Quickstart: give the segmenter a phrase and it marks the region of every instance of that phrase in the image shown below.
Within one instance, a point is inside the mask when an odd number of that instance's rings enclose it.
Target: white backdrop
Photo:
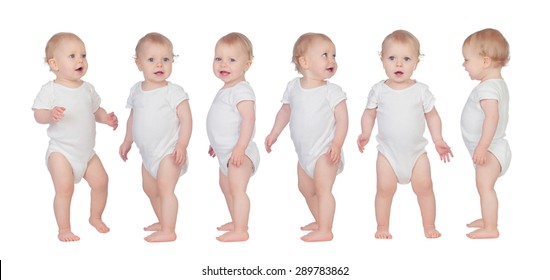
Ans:
[[[529,0],[508,4],[504,1],[381,1],[377,3],[354,1],[139,1],[110,1],[108,5],[92,1],[3,1],[0,8],[2,66],[0,72],[4,103],[0,111],[2,158],[0,194],[0,258],[3,262],[2,279],[142,279],[153,277],[176,279],[391,279],[406,278],[446,279],[483,278],[538,279],[550,277],[544,259],[550,249],[548,236],[549,192],[545,173],[549,154],[543,134],[548,126],[548,88],[539,89],[539,83],[547,79],[546,70],[549,19],[537,2]],[[331,37],[336,44],[339,69],[331,81],[342,86],[348,96],[350,128],[344,147],[347,167],[337,178],[334,188],[337,205],[333,242],[302,243],[300,227],[312,219],[296,186],[296,158],[287,128],[269,155],[261,148],[261,165],[248,186],[251,201],[250,238],[248,242],[227,244],[216,241],[216,227],[229,220],[223,196],[217,184],[217,160],[209,158],[205,119],[212,99],[222,84],[212,73],[211,67],[214,45],[218,38],[232,31],[243,32],[254,42],[255,60],[247,76],[257,95],[257,124],[255,141],[261,146],[274,121],[286,83],[297,75],[290,61],[293,43],[304,32],[322,32]],[[374,138],[363,155],[358,152],[355,141],[360,131],[360,120],[370,86],[385,77],[378,55],[382,38],[395,29],[407,29],[419,38],[424,56],[413,77],[429,85],[437,99],[436,106],[443,121],[444,136],[456,155],[449,164],[440,163],[432,143],[427,147],[431,163],[438,210],[437,225],[443,236],[435,240],[424,239],[416,199],[409,185],[400,185],[394,200],[391,219],[392,240],[375,240],[374,208],[376,144]],[[54,190],[43,159],[47,143],[46,126],[35,123],[30,107],[41,85],[54,78],[43,61],[45,44],[51,35],[61,31],[74,32],[85,41],[90,69],[84,79],[92,83],[102,98],[102,106],[118,115],[122,125],[114,132],[106,126],[98,125],[96,150],[110,176],[109,201],[103,218],[112,230],[107,234],[99,234],[88,224],[89,188],[84,181],[76,186],[71,213],[73,230],[82,240],[74,243],[59,243],[52,205]],[[140,185],[140,157],[135,145],[126,164],[118,156],[118,148],[123,139],[128,111],[125,106],[130,87],[142,78],[132,59],[135,44],[140,37],[151,31],[161,32],[173,41],[178,58],[170,80],[183,86],[189,94],[194,121],[194,129],[189,148],[190,168],[178,184],[176,191],[180,204],[177,228],[178,240],[172,243],[150,244],[144,241],[142,227],[155,221],[151,207]],[[465,224],[480,216],[473,167],[460,135],[460,113],[470,91],[476,84],[462,68],[461,45],[467,35],[487,27],[498,28],[511,44],[511,62],[503,71],[511,96],[508,136],[513,152],[511,168],[497,183],[500,206],[500,238],[493,240],[468,240]],[[258,268],[285,268],[289,275],[276,277],[201,276],[205,268]],[[349,267],[349,276],[329,277],[294,275],[300,266]]]

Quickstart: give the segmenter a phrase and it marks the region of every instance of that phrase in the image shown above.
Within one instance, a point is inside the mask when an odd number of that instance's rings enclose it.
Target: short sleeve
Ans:
[[[127,99],[126,108],[133,109],[134,107],[134,97],[136,93],[139,89],[140,85],[140,82],[137,82],[130,90],[130,91],[129,95]]]
[[[255,101],[255,95],[251,86],[246,82],[242,82],[238,84],[237,84],[232,91],[231,97],[231,101],[230,101],[232,106],[235,106],[242,101]]]
[[[189,99],[188,95],[182,87],[178,85],[170,83],[168,87],[169,92],[168,97],[168,101],[170,105],[171,108],[176,109],[179,104],[183,101]]]
[[[296,79],[294,79],[288,83],[282,98],[281,101],[281,103],[286,104],[290,104],[290,96],[296,83]]]
[[[50,81],[49,83],[43,85],[40,90],[35,99],[33,104],[32,109],[52,109],[54,106],[54,101],[53,86]]]
[[[92,111],[95,112],[99,109],[101,103],[101,99],[99,95],[97,93],[93,85],[87,83],[89,89],[90,97],[91,97]]]
[[[426,113],[430,112],[433,108],[435,104],[435,98],[428,88],[428,86],[422,86],[421,89],[421,94],[424,112]]]
[[[373,86],[370,91],[367,100],[366,109],[375,109],[378,107],[379,97],[379,90],[377,90],[378,83],[377,85]]]
[[[486,83],[481,84],[478,89],[477,92],[479,102],[480,101],[486,99],[492,99],[500,101],[500,96],[497,87],[493,86],[494,85],[488,82],[484,82]]]
[[[337,105],[341,102],[347,99],[346,93],[343,91],[341,87],[335,84],[328,84],[328,97],[329,105],[333,111]]]

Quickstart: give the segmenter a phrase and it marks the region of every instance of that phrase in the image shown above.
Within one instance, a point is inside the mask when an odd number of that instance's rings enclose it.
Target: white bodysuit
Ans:
[[[497,158],[501,166],[501,176],[506,173],[511,161],[511,152],[510,147],[505,137],[505,133],[508,121],[509,101],[509,94],[507,86],[503,79],[492,79],[482,82],[473,89],[463,109],[461,119],[461,127],[463,139],[468,150],[471,156],[473,156],[474,151],[478,144],[482,134],[483,122],[485,116],[479,101],[486,99],[493,99],[498,101],[499,120],[494,137],[489,147],[489,151]]]
[[[327,152],[335,136],[336,124],[334,113],[335,109],[338,104],[346,99],[346,95],[340,86],[327,82],[327,84],[322,86],[310,89],[305,89],[301,87],[300,78],[296,78],[288,83],[282,101],[283,104],[289,104],[291,111],[289,124],[291,136],[293,141],[300,165],[307,175],[313,178],[317,159]],[[342,150],[341,159],[338,170],[338,174],[344,169],[344,156]]]
[[[49,156],[54,152],[59,152],[66,158],[72,167],[74,179],[74,183],[80,182],[84,175],[90,160],[95,154],[94,150],[96,131],[96,122],[94,113],[99,109],[101,100],[94,88],[91,84],[84,82],[79,88],[69,88],[51,81],[43,85],[34,102],[32,109],[46,109],[51,110],[56,106],[65,108],[64,117],[57,122],[51,123],[48,128],[47,133],[50,138],[49,144],[46,155],[46,164],[47,166]]]
[[[218,159],[220,169],[224,175],[228,176],[228,163],[233,150],[238,141],[240,134],[241,116],[236,105],[242,101],[255,101],[255,94],[248,82],[242,81],[232,87],[219,90],[212,103],[208,113],[206,123],[208,136],[210,144]],[[246,156],[251,160],[254,169],[253,174],[257,171],[260,161],[259,151],[256,144],[253,140],[255,132],[254,131],[245,152]]]
[[[152,177],[157,178],[157,174],[161,161],[175,150],[179,135],[179,120],[177,114],[177,106],[182,102],[189,99],[188,95],[181,86],[168,82],[167,86],[152,90],[147,91],[141,90],[141,82],[137,82],[131,89],[127,102],[127,108],[133,109],[133,124],[132,131],[134,140],[142,157],[143,165]],[[187,171],[188,165],[188,157],[181,170],[180,177]]]
[[[426,123],[425,118],[425,114],[431,111],[434,107],[435,99],[425,84],[418,82],[408,88],[400,90],[394,90],[382,81],[373,86],[369,94],[366,109],[377,109],[378,133],[376,137],[378,144],[377,149],[389,162],[393,169],[400,184],[405,184],[409,183],[412,175],[412,171],[418,158],[426,152],[425,148],[428,142],[424,137]]]

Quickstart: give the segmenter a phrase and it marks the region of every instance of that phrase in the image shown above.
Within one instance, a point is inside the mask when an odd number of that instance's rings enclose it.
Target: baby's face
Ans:
[[[153,89],[164,86],[166,85],[166,81],[171,75],[174,56],[171,48],[164,44],[149,42],[145,42],[137,54],[136,60],[136,64],[139,70],[143,72],[145,86],[149,89]]]
[[[305,53],[302,60],[301,67],[305,76],[311,76],[307,78],[310,78],[323,80],[330,79],[336,73],[338,66],[336,59],[336,54],[335,45],[331,42],[323,38],[318,38],[313,41]]]
[[[245,80],[245,74],[252,62],[246,51],[237,43],[232,44],[220,43],[215,47],[215,54],[213,62],[213,71],[216,77],[224,82],[224,88],[231,87],[240,82]]]
[[[74,85],[74,82],[79,82],[82,77],[86,74],[88,66],[86,55],[86,50],[83,42],[74,38],[67,38],[58,44],[57,48],[53,51],[53,57],[48,62],[53,72],[57,77],[56,81],[68,85]]]
[[[384,45],[381,58],[385,72],[388,78],[388,85],[393,88],[397,89],[409,86],[412,82],[411,77],[419,61],[418,50],[414,47],[412,43],[404,42],[390,41]]]
[[[484,58],[480,55],[479,50],[470,44],[463,45],[462,51],[464,58],[463,66],[469,75],[472,80],[483,80],[484,76]]]

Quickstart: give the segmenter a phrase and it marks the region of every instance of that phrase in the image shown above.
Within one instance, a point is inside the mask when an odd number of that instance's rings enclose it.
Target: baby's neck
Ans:
[[[312,79],[304,77],[303,76],[300,80],[300,83],[301,87],[307,89],[319,87],[327,84],[327,80]]]

